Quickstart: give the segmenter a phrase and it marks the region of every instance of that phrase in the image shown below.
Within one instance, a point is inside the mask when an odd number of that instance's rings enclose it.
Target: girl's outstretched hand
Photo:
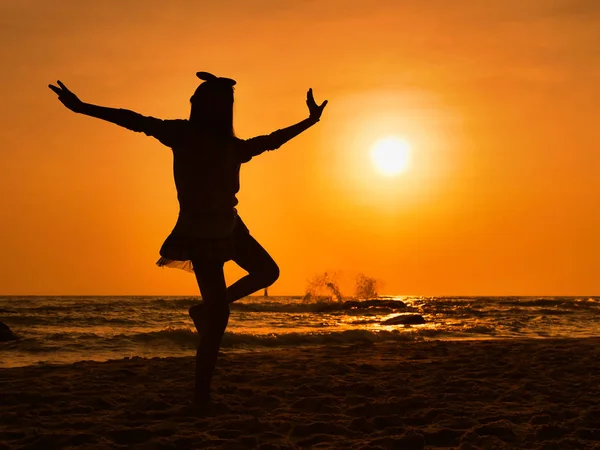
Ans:
[[[58,99],[69,109],[75,112],[80,112],[83,108],[83,102],[72,92],[58,79],[57,83],[59,87],[49,84],[48,87],[58,95]]]
[[[326,99],[321,105],[317,105],[314,99],[312,88],[310,88],[307,93],[307,98],[306,102],[309,109],[311,119],[319,120],[323,111],[324,107],[327,105],[328,101]]]

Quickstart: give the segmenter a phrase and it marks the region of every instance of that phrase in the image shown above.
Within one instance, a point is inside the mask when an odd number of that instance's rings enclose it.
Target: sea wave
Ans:
[[[476,325],[459,327],[453,329],[401,326],[388,329],[369,330],[365,329],[355,329],[315,332],[294,332],[261,334],[226,332],[222,341],[222,347],[227,348],[241,347],[246,348],[333,344],[370,343],[386,341],[408,341],[474,334],[495,335],[495,330],[490,327]],[[42,338],[28,338],[13,342],[8,346],[0,346],[0,350],[6,351],[15,350],[37,353],[59,348],[64,351],[103,350],[111,348],[117,350],[124,348],[158,346],[175,346],[181,348],[195,349],[199,341],[198,333],[189,328],[166,328],[161,330],[137,333],[119,334],[108,337],[89,333],[54,333]]]
[[[375,300],[356,300],[338,301],[296,302],[284,303],[273,301],[247,302],[233,303],[230,308],[234,311],[257,312],[292,312],[299,313],[303,312],[320,313],[329,313],[342,312],[346,313],[370,311],[376,311],[381,313],[400,310],[404,311],[413,310],[400,300],[373,299]]]
[[[529,314],[533,312],[551,314],[562,314],[556,311],[577,312],[596,312],[600,307],[600,298],[594,297],[577,298],[573,297],[447,297],[427,299],[415,299],[410,303],[423,311],[431,312],[477,316],[477,317],[498,315],[506,312],[524,314]]]
[[[54,315],[35,315],[17,314],[19,315],[10,316],[7,321],[12,325],[45,325],[54,326],[58,324],[64,326],[68,324],[71,325],[94,326],[98,325],[107,326],[130,325],[136,325],[140,323],[139,319],[120,317],[109,317],[98,315],[91,316],[87,315],[78,315],[74,316],[62,315],[58,316]]]
[[[551,307],[574,308],[579,308],[589,306],[593,307],[597,306],[597,302],[592,298],[581,301],[581,299],[567,298],[556,297],[552,298],[534,298],[512,299],[501,302],[506,305],[510,305],[520,307],[542,307],[547,308]]]
[[[356,314],[368,311],[378,314],[397,312],[422,312],[477,317],[493,316],[507,312],[516,313],[529,313],[533,311],[549,314],[562,314],[556,311],[598,311],[600,307],[600,299],[595,297],[572,298],[554,297],[545,298],[525,297],[443,297],[428,299],[422,298],[408,299],[404,301],[386,298],[366,300],[348,299],[344,301],[327,300],[305,301],[300,298],[288,298],[283,301],[279,298],[248,298],[231,304],[232,311],[249,312],[295,313]],[[200,297],[164,298],[127,298],[85,299],[78,303],[70,299],[67,303],[38,305],[31,302],[27,302],[16,307],[15,302],[2,306],[1,312],[7,319],[22,323],[28,323],[27,319],[18,317],[31,317],[31,323],[49,324],[54,317],[67,321],[90,320],[92,324],[110,323],[127,325],[135,323],[135,316],[141,314],[155,314],[161,311],[187,313],[187,309],[200,301]],[[110,318],[111,315],[123,318]]]
[[[432,337],[442,334],[444,331],[427,329],[423,330],[416,329],[388,330],[374,330],[353,329],[341,331],[318,332],[302,333],[298,332],[259,334],[227,332],[223,335],[221,347],[268,347],[291,346],[318,344],[335,344],[369,342],[377,342],[390,340],[397,341],[411,341],[426,337]],[[176,328],[125,336],[116,336],[112,339],[123,338],[141,343],[155,343],[161,341],[169,341],[176,344],[188,346],[195,348],[199,339],[197,333],[187,328]]]
[[[196,349],[200,338],[197,333],[188,328],[168,328],[162,330],[140,333],[115,335],[110,337],[100,336],[90,333],[77,334],[69,333],[54,333],[42,339],[34,338],[27,338],[20,341],[15,341],[8,346],[0,346],[0,350],[5,351],[16,350],[37,353],[59,348],[64,351],[105,349],[110,348],[118,349],[124,347],[153,346],[173,345],[183,348]],[[222,347],[272,347],[320,344],[334,344],[387,341],[409,341],[441,335],[444,331],[427,329],[413,329],[403,328],[390,330],[370,330],[356,329],[340,331],[300,333],[300,332],[260,334],[226,332],[222,341]]]
[[[74,314],[78,317],[85,315],[96,315],[106,313],[115,313],[126,314],[133,311],[137,312],[147,310],[157,311],[164,310],[179,310],[186,311],[191,306],[200,303],[200,298],[184,298],[170,299],[156,298],[154,299],[120,299],[117,303],[113,298],[108,301],[90,301],[83,303],[74,303],[35,305],[21,305],[18,310],[14,308],[0,310],[7,314],[21,314],[25,316],[46,316],[51,317],[55,314],[65,315]],[[231,309],[235,311],[258,312],[307,312],[318,313],[362,311],[366,310],[391,311],[412,309],[403,302],[399,300],[382,299],[337,301],[333,300],[305,301],[301,299],[288,301],[246,299],[231,304]]]
[[[186,309],[194,305],[199,303],[200,299],[198,298],[189,297],[188,298],[165,299],[161,298],[153,299],[148,302],[147,301],[147,305],[153,307],[159,307],[169,309]]]

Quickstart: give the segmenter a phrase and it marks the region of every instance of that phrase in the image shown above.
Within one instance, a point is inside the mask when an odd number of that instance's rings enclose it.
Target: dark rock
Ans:
[[[373,307],[378,308],[382,308],[401,309],[406,308],[406,304],[399,300],[369,299],[371,300],[353,301],[349,301],[345,302],[346,306],[353,307],[358,307],[363,308],[367,307],[369,308]]]
[[[351,310],[355,309],[359,310],[380,309],[390,309],[394,310],[399,309],[406,309],[406,304],[399,300],[371,299],[369,300],[350,300],[342,302],[333,302],[320,304],[316,306],[316,311],[321,312],[344,310]]]
[[[16,337],[7,325],[1,322],[0,323],[0,342],[4,342],[18,339]]]
[[[385,325],[408,324],[410,325],[415,324],[422,324],[426,323],[425,319],[421,315],[417,314],[401,314],[396,316],[395,316],[386,320],[380,323]]]

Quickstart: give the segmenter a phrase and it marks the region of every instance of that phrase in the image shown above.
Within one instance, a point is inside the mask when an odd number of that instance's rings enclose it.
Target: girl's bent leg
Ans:
[[[235,237],[235,253],[233,261],[249,273],[248,274],[227,288],[227,298],[229,303],[233,302],[271,285],[279,278],[279,269],[276,263],[266,250],[246,231],[239,231]]]
[[[204,403],[210,399],[210,386],[215,367],[222,338],[226,328],[230,314],[227,299],[227,293],[223,269],[223,263],[218,261],[210,261],[194,260],[193,265],[200,292],[204,302],[204,311],[206,318],[205,331],[201,337],[196,356],[196,369],[194,403]]]

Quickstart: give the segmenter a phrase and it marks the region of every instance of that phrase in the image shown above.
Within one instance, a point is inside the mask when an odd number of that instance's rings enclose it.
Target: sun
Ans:
[[[374,142],[371,148],[371,160],[376,170],[383,175],[389,176],[393,176],[404,172],[408,169],[410,161],[410,145],[405,140],[394,137],[386,137]]]

